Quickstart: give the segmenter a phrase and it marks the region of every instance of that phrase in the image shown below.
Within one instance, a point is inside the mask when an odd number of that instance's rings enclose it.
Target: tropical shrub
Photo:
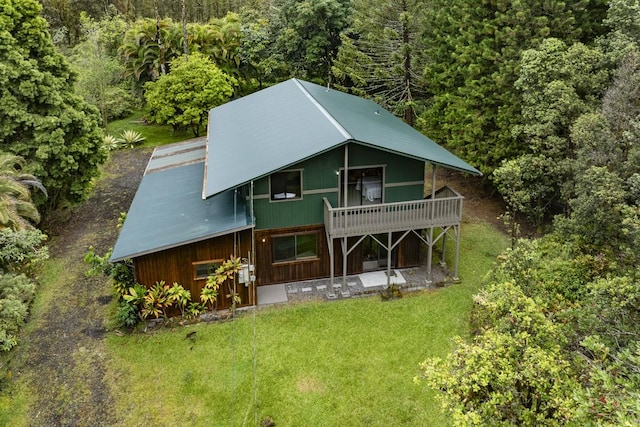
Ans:
[[[444,359],[428,359],[421,366],[421,379],[430,387],[440,391],[439,398],[444,409],[452,413],[455,426],[484,425],[520,425],[527,426],[550,425],[637,425],[640,421],[639,389],[640,379],[640,333],[637,328],[640,318],[640,270],[623,270],[604,255],[581,254],[580,248],[559,240],[554,234],[535,241],[522,241],[513,249],[500,256],[500,260],[484,289],[475,296],[472,317],[475,335],[471,341],[456,339],[454,352]]]
[[[24,274],[0,274],[0,351],[7,351],[14,347],[17,343],[17,333],[20,327],[25,321],[28,314],[28,308],[34,297],[35,293],[35,283]]]
[[[118,140],[117,138],[112,135],[108,134],[104,136],[103,143],[103,147],[108,151],[113,151],[117,149],[119,145]]]
[[[123,130],[120,136],[116,140],[122,148],[133,148],[138,145],[142,143],[146,138],[142,136],[139,132],[132,130]]]
[[[30,273],[38,264],[48,259],[49,255],[48,248],[45,244],[47,237],[44,233],[36,229],[32,229],[17,231],[7,228],[0,228],[0,272]]]

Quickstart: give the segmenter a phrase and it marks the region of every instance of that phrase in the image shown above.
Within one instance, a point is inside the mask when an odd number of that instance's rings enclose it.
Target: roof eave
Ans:
[[[167,245],[152,249],[127,255],[120,256],[116,258],[110,258],[108,262],[115,263],[129,259],[133,259],[159,252],[203,241],[222,236],[250,229],[255,227],[255,224],[250,224],[245,226],[239,227],[221,232],[214,233],[189,240],[179,242],[169,245]]]

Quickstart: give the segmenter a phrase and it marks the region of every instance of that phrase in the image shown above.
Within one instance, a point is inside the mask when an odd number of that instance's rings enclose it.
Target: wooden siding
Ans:
[[[134,259],[135,281],[145,286],[149,287],[162,280],[169,284],[178,283],[191,292],[192,301],[199,302],[200,292],[207,280],[196,280],[193,263],[216,260],[227,260],[234,254],[234,233],[219,237],[174,248],[143,256]],[[246,230],[235,234],[238,238],[236,244],[237,256],[246,257],[251,248],[251,230]],[[254,304],[253,296],[250,288],[238,283],[237,289],[242,301],[241,306]],[[217,308],[222,309],[230,307],[230,299],[224,296],[228,293],[221,289]]]
[[[317,278],[326,277],[329,270],[328,266],[329,258],[324,227],[320,225],[293,227],[255,231],[256,253],[256,285],[262,285],[298,281]],[[279,235],[288,234],[317,232],[317,245],[318,257],[296,261],[274,263],[272,238]]]
[[[291,282],[330,277],[330,261],[324,225],[313,225],[280,229],[260,230],[255,230],[256,252],[256,285],[264,285]],[[309,233],[316,231],[318,239],[318,257],[313,259],[279,263],[273,263],[273,248],[272,237],[287,234]],[[392,254],[396,268],[405,268],[419,265],[420,259],[421,241],[414,235],[405,238],[394,250]],[[363,273],[363,255],[362,244],[360,244],[347,256],[347,275]],[[342,245],[340,239],[334,239],[333,244],[335,256],[334,263],[336,277],[342,274]],[[357,242],[358,238],[351,237],[347,240],[350,247]],[[394,242],[401,237],[402,233],[393,233]]]

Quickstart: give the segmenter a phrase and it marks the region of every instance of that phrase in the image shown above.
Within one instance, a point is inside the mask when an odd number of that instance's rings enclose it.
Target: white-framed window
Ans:
[[[270,201],[280,201],[302,199],[302,170],[289,170],[287,171],[277,172],[270,175]]]
[[[318,236],[317,232],[281,235],[272,237],[273,251],[273,262],[276,263],[313,259],[318,257]]]

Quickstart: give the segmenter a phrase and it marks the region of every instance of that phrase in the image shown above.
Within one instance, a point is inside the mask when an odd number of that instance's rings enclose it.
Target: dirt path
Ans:
[[[105,177],[99,181],[91,198],[68,215],[67,220],[56,219],[49,228],[51,257],[59,260],[64,267],[54,284],[43,292],[53,296],[50,303],[33,316],[29,335],[20,338],[25,348],[15,362],[20,368],[21,376],[36,401],[29,407],[28,426],[105,426],[114,424],[111,398],[105,380],[105,358],[104,337],[107,331],[108,305],[112,298],[109,282],[101,277],[85,278],[86,266],[82,260],[91,244],[102,255],[115,243],[118,213],[128,210],[151,152],[150,148],[115,152],[105,167]]]

